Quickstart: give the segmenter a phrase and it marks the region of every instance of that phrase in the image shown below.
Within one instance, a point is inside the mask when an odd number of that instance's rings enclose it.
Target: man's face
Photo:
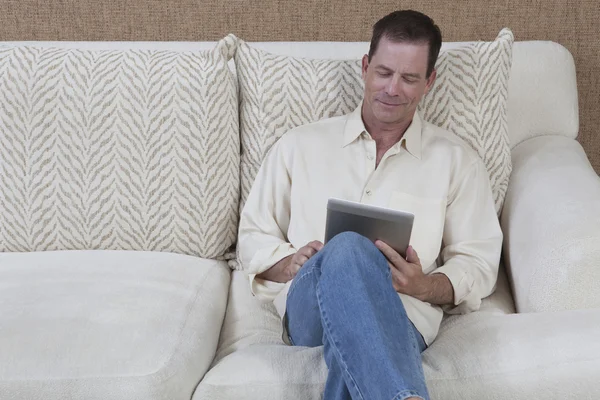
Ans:
[[[426,77],[428,58],[428,44],[395,43],[382,36],[376,51],[369,62],[367,54],[362,59],[362,75],[365,85],[363,112],[363,117],[366,123],[390,125],[411,121],[421,99],[429,90],[433,84],[436,74],[434,70],[428,79]]]

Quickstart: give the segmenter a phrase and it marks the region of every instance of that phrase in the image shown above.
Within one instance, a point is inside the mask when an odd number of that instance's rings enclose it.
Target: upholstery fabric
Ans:
[[[505,235],[504,248],[505,259],[510,273],[517,310],[524,313],[529,312],[558,311],[600,307],[600,195],[600,180],[591,167],[582,148],[576,141],[560,136],[545,136],[531,139],[520,144],[513,151],[514,168],[501,221]]]
[[[325,60],[305,59],[269,54],[241,41],[235,56],[236,68],[240,85],[240,123],[242,146],[241,171],[243,205],[263,159],[271,145],[291,128],[325,118],[349,113],[359,104],[363,94],[360,60]],[[509,29],[503,29],[494,42],[480,42],[442,51],[437,64],[438,78],[431,91],[421,102],[420,110],[424,119],[454,133],[467,142],[483,159],[490,177],[497,213],[501,209],[511,169],[507,116],[508,81],[511,64],[513,36]]]
[[[595,398],[600,395],[600,390],[596,383],[597,371],[600,366],[600,343],[595,339],[600,332],[600,312],[596,310],[567,311],[559,313],[513,314],[507,280],[501,271],[497,291],[484,301],[481,311],[466,315],[448,317],[443,322],[438,338],[423,354],[424,371],[432,399],[493,399],[570,398],[574,397]],[[281,339],[281,324],[272,305],[262,304],[252,297],[243,271],[233,271],[229,301],[218,351],[213,365],[194,393],[193,400],[208,399],[295,399],[320,398],[327,374],[321,347],[313,348],[285,346]]]
[[[284,344],[282,337],[282,321],[272,302],[264,303],[253,296],[248,285],[248,275],[243,271],[232,271],[231,280],[226,312],[216,355],[209,371],[194,393],[193,400],[213,399],[220,400],[237,398],[244,399],[321,399],[327,372],[322,347],[316,348],[294,347]]]
[[[212,51],[126,50],[103,51],[12,46],[0,47],[0,216],[0,251],[81,250],[89,249],[166,251],[212,258],[223,255],[236,239],[239,190],[239,144],[236,82],[228,66],[236,46],[236,38],[228,35]]]
[[[0,378],[0,399],[28,399],[149,400],[158,399],[189,400],[197,384],[207,370],[214,356],[225,311],[230,274],[226,262],[168,253],[120,251],[50,251],[25,253],[0,253]]]
[[[548,41],[516,41],[513,45],[513,59],[510,73],[508,91],[508,132],[511,149],[523,141],[535,137],[549,134],[577,138],[579,131],[579,115],[577,81],[574,59],[569,50],[557,43]],[[369,42],[252,42],[251,47],[275,54],[305,58],[326,59],[356,59],[368,52]],[[39,47],[83,48],[98,50],[116,50],[133,49],[195,51],[212,49],[217,42],[37,42],[0,42],[9,45],[29,45]],[[442,50],[448,50],[465,45],[465,42],[443,42]],[[544,86],[544,91],[537,90]],[[594,154],[587,154],[593,159]]]
[[[513,49],[513,61],[510,75],[508,93],[508,127],[512,150],[525,140],[540,136],[551,135],[557,135],[575,139],[579,132],[579,113],[575,66],[573,57],[566,48],[554,42],[542,41],[530,41],[526,42],[515,42]]]

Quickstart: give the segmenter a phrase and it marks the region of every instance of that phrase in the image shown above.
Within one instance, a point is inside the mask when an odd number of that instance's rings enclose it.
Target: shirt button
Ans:
[[[374,157],[370,154],[368,154],[367,157],[368,160],[373,160]]]
[[[366,194],[369,196],[373,195],[372,194],[372,192],[369,188],[367,191],[366,189]]]

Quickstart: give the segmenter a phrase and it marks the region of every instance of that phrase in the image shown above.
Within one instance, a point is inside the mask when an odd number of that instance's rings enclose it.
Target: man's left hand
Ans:
[[[391,272],[392,281],[394,289],[399,293],[409,295],[418,299],[423,300],[427,297],[427,293],[430,291],[429,276],[424,273],[417,253],[410,245],[407,250],[406,259],[383,241],[377,240],[375,243],[376,247],[386,256]]]

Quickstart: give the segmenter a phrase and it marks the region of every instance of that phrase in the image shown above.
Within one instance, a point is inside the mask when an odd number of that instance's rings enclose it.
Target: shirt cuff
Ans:
[[[267,270],[284,258],[297,252],[297,250],[289,243],[281,243],[279,244],[270,246],[257,251],[250,261],[248,269],[250,274],[254,274],[257,275]]]
[[[264,301],[273,301],[285,286],[285,283],[274,282],[258,278],[257,275],[267,270],[284,258],[295,253],[296,249],[289,243],[281,243],[281,244],[262,249],[256,252],[249,265],[249,275],[250,288],[253,295]]]
[[[447,264],[436,269],[431,273],[441,273],[447,276],[453,288],[454,296],[453,305],[446,305],[441,307],[448,313],[462,313],[478,309],[478,306],[473,307],[469,304],[469,299],[473,293],[474,285],[474,280],[471,275],[459,267],[453,265]]]
[[[274,282],[262,279],[256,277],[257,274],[249,274],[250,288],[253,295],[259,298],[259,300],[266,302],[273,301],[285,286],[285,283]]]

